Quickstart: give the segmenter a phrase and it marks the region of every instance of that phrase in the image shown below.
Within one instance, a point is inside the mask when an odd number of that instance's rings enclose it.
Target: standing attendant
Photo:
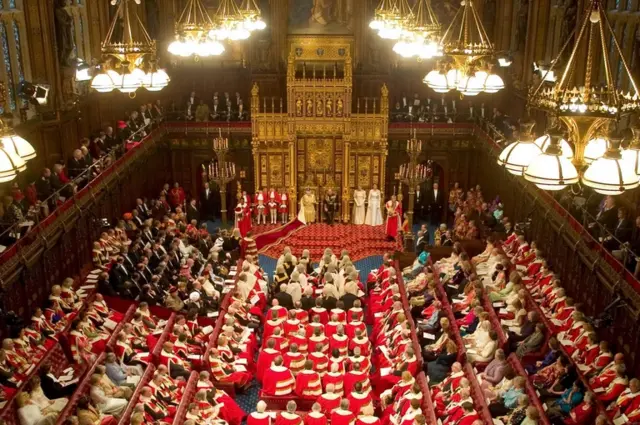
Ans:
[[[334,189],[329,188],[326,193],[325,198],[324,207],[324,211],[327,217],[327,222],[330,226],[334,224],[335,215],[338,209],[337,198],[337,194],[332,190]]]
[[[368,206],[365,219],[365,224],[372,226],[377,226],[383,224],[382,216],[381,211],[381,193],[376,184],[374,183],[371,190],[369,191],[368,200]]]
[[[279,199],[279,211],[281,215],[281,223],[284,224],[287,222],[288,208],[288,196],[285,188],[282,188],[280,192]]]
[[[200,208],[202,217],[204,220],[208,220],[213,217],[214,213],[213,204],[213,193],[210,187],[208,182],[204,182],[202,191],[200,195]]]
[[[267,207],[269,211],[270,224],[277,224],[278,213],[279,203],[279,195],[275,189],[271,188],[268,193],[268,198]]]
[[[365,204],[367,195],[360,185],[354,192],[354,197],[353,220],[353,224],[360,225],[365,223],[366,210],[366,206]]]
[[[385,204],[387,214],[385,231],[389,240],[395,240],[397,236],[400,229],[402,213],[402,207],[400,202],[398,202],[395,195],[392,195],[391,199]]]
[[[414,222],[419,220],[423,218],[424,212],[424,195],[425,195],[424,191],[421,191],[421,185],[417,185],[415,190],[415,194],[414,217]]]
[[[429,191],[427,199],[429,216],[429,220],[430,224],[435,225],[439,225],[441,221],[442,216],[443,204],[443,200],[444,194],[439,188],[438,183],[434,183],[431,191]]]

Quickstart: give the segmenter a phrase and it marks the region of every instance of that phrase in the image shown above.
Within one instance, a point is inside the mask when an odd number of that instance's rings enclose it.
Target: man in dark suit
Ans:
[[[508,333],[508,340],[510,347],[510,352],[516,352],[519,342],[523,341],[532,334],[533,334],[536,328],[536,324],[540,321],[537,311],[530,311],[525,319],[524,323],[521,327],[520,334],[510,331]]]
[[[280,291],[274,297],[278,302],[280,306],[284,307],[288,310],[292,310],[294,307],[292,296],[286,292],[287,286],[285,283],[280,286]]]
[[[309,288],[305,291],[305,292],[301,298],[300,302],[301,304],[301,308],[306,311],[308,311],[315,306],[315,300],[313,297],[313,289]]]
[[[633,228],[633,223],[627,216],[627,212],[624,207],[620,207],[617,211],[618,220],[613,232],[614,239],[609,236],[604,238],[604,245],[609,251],[620,249],[620,244],[630,241]]]
[[[427,234],[423,229],[419,230],[417,234],[416,247],[416,251],[417,253],[421,253],[426,245],[428,244],[429,240],[428,232]]]
[[[618,212],[616,207],[614,198],[608,195],[604,200],[602,207],[596,217],[596,222],[589,225],[598,237],[603,237],[607,234],[603,230],[613,231],[618,220]]]
[[[187,220],[190,224],[194,219],[197,223],[199,223],[201,218],[201,214],[196,204],[196,199],[191,199],[191,200],[187,206],[186,215],[187,213]]]
[[[213,208],[214,198],[213,192],[210,187],[208,182],[205,182],[203,189],[200,194],[200,202],[201,218],[204,220],[208,220],[214,218],[215,212]]]
[[[438,183],[434,183],[432,189],[428,192],[426,200],[429,216],[429,220],[430,224],[434,225],[438,225],[441,223],[443,207],[444,203],[444,195],[443,191],[439,189]]]
[[[73,153],[73,155],[68,164],[67,169],[69,173],[69,177],[72,179],[76,178],[86,170],[87,165],[84,159],[84,155],[80,149],[76,149]]]
[[[63,386],[51,371],[51,365],[47,363],[40,367],[39,374],[41,382],[40,383],[42,389],[46,397],[50,399],[56,399],[66,397],[70,397],[75,391],[77,387],[76,383],[64,386]]]
[[[124,285],[124,281],[131,279],[131,274],[126,268],[124,264],[124,259],[122,256],[118,256],[116,262],[113,266],[110,271],[109,279],[113,285],[116,290]]]
[[[352,308],[355,302],[356,301],[360,299],[355,294],[349,293],[348,292],[339,299],[343,302],[344,306],[344,310],[347,311]]]

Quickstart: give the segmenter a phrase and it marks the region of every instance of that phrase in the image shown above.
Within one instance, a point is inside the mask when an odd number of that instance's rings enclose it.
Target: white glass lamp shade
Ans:
[[[622,159],[631,164],[635,173],[640,176],[640,149],[632,147],[622,151]]]
[[[505,167],[509,172],[515,175],[522,175],[533,159],[542,153],[539,147],[532,142],[522,141],[516,141],[507,146],[501,153],[498,159],[498,164]]]
[[[402,28],[396,25],[388,27],[383,27],[383,28],[379,30],[379,36],[384,39],[395,40],[397,40],[402,34]]]
[[[373,19],[369,24],[369,28],[373,30],[378,31],[382,29],[383,25],[382,21],[381,21],[376,18],[377,19]]]
[[[103,72],[96,75],[93,79],[91,83],[91,87],[95,90],[100,93],[104,93],[111,92],[114,88],[114,82],[111,77],[111,76]]]
[[[523,178],[537,185],[540,189],[554,191],[561,190],[569,185],[578,183],[579,179],[578,171],[569,159],[564,156],[549,154],[545,152],[535,157],[525,170]]]
[[[487,93],[495,93],[505,88],[504,82],[500,76],[496,74],[492,73],[487,76],[484,85],[484,91]]]
[[[260,31],[265,29],[267,25],[266,24],[262,19],[261,17],[257,17],[256,21],[253,22],[253,28]]]
[[[560,147],[562,152],[562,156],[568,159],[573,159],[574,154],[573,150],[570,145],[566,140],[562,138],[559,142]],[[533,142],[539,146],[544,153],[552,140],[548,133],[544,135],[539,137]]]
[[[168,52],[171,54],[176,55],[180,55],[180,53],[182,49],[182,42],[178,40],[175,40],[169,44],[168,48]]]
[[[7,135],[1,138],[0,137],[0,142],[4,146],[5,150],[10,151],[23,160],[26,161],[33,159],[37,156],[35,150],[31,144],[23,138],[15,134]]]
[[[456,68],[451,68],[447,73],[447,80],[449,89],[456,89],[460,82],[460,81],[463,77],[462,73]]]
[[[170,79],[167,73],[162,69],[157,70],[153,71],[146,74],[143,80],[143,86],[149,91],[159,91],[166,87],[169,83]]]
[[[450,91],[448,79],[446,75],[436,70],[433,70],[426,75],[424,80],[428,86],[438,93],[446,93]]]
[[[19,172],[26,170],[26,162],[22,159],[14,154],[11,149],[7,149],[3,147],[0,147],[0,183],[8,182],[12,180],[16,177]]]
[[[585,172],[582,180],[584,184],[592,188],[598,193],[606,195],[618,195],[627,190],[637,188],[640,184],[638,175],[634,171],[632,163],[622,159],[611,158],[603,156],[592,163]]]
[[[468,96],[475,96],[482,92],[484,86],[482,81],[474,75],[469,76],[463,76],[458,83],[457,88],[463,95]]]
[[[139,68],[135,68],[132,72],[123,74],[121,80],[117,86],[117,89],[123,93],[132,93],[138,90],[137,89],[142,87],[142,82],[145,77],[145,73],[141,70]]]
[[[413,56],[417,53],[417,47],[411,41],[405,40],[400,40],[394,44],[393,51],[397,54],[405,58],[409,58]]]
[[[586,146],[584,152],[584,159],[587,164],[589,164],[600,158],[604,155],[607,150],[608,143],[606,139],[600,138],[594,138],[589,141]]]

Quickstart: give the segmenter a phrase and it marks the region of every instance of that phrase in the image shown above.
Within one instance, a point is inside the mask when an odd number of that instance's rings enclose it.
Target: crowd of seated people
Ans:
[[[439,98],[421,98],[418,93],[414,93],[411,97],[403,93],[399,98],[397,98],[390,108],[390,118],[392,122],[412,122],[429,123],[438,122],[443,123],[466,122],[474,122],[490,118],[497,114],[497,109],[486,106],[484,102],[461,101],[457,98],[443,95]]]
[[[172,189],[167,184],[158,199],[149,205],[142,199],[138,199],[136,207],[119,221],[114,228],[103,232],[93,248],[93,265],[102,270],[98,280],[98,288],[103,294],[147,302],[150,306],[162,305],[174,311],[186,314],[195,312],[200,315],[215,314],[224,293],[224,280],[228,278],[232,267],[239,255],[242,240],[236,231],[231,236],[224,230],[217,237],[210,234],[204,225],[199,228],[197,219],[189,220],[183,212],[184,192],[177,183]]]
[[[250,120],[250,106],[245,104],[239,92],[232,95],[228,92],[219,93],[218,91],[214,92],[210,101],[206,100],[202,95],[192,91],[186,97],[184,101],[181,105],[176,102],[172,102],[166,115],[171,119],[175,119],[200,122],[215,121],[245,121]]]
[[[444,289],[467,349],[466,360],[473,363],[490,361],[479,377],[485,400],[493,417],[516,424],[543,414],[554,424],[584,424],[614,420],[618,423],[632,422],[640,417],[640,381],[627,375],[622,352],[614,355],[606,341],[601,341],[575,301],[567,295],[534,241],[529,243],[521,233],[511,233],[503,243],[488,237],[485,251],[470,259],[460,245],[454,245],[452,255],[439,261],[432,267],[427,264],[407,288],[420,301],[412,311],[416,315],[422,315],[427,320],[420,325],[431,330],[440,323],[433,315],[441,315],[433,273],[444,282]],[[508,337],[503,351],[493,344],[495,331],[503,331]],[[439,363],[433,371],[430,362],[427,371],[440,386],[443,364]],[[545,407],[546,412],[530,413],[536,408],[527,387],[535,389],[536,397]],[[510,362],[505,361],[505,352],[512,353],[511,361],[523,366],[520,375],[514,371]],[[460,367],[454,363],[450,366],[452,375],[459,373]]]
[[[162,119],[162,112],[157,112],[155,107],[145,105],[142,109],[156,111],[153,115],[137,111],[125,120],[119,121],[117,131],[111,126],[107,126],[89,138],[82,138],[66,163],[62,160],[45,169],[25,186],[21,186],[19,182],[13,182],[9,190],[2,194],[3,200],[0,210],[2,228],[7,229],[16,224],[20,227],[10,232],[4,232],[0,241],[6,247],[30,230],[32,226],[50,214],[60,205],[108,167],[115,159],[123,154],[128,140],[138,140],[146,134],[144,130],[149,128]]]

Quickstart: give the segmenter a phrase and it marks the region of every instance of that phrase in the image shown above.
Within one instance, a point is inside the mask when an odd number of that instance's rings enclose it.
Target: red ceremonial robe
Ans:
[[[269,369],[266,370],[263,376],[263,385],[262,392],[266,395],[279,396],[288,395],[292,393],[295,387],[295,381],[290,370],[285,367],[272,365]]]

